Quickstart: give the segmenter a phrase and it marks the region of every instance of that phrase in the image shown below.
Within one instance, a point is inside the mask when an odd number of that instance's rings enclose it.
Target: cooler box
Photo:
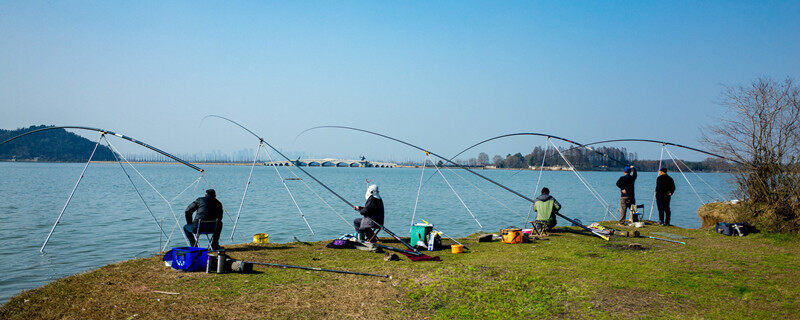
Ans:
[[[163,259],[165,261],[171,260],[171,267],[174,269],[190,272],[195,271],[205,271],[208,258],[208,249],[196,247],[177,247],[166,253]]]
[[[419,241],[423,242],[422,246],[426,248],[429,240],[429,236],[433,229],[433,226],[428,224],[419,223],[412,226],[410,236],[410,244],[416,247]]]

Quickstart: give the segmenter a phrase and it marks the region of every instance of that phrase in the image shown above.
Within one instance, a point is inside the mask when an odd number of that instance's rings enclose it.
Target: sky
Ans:
[[[717,104],[724,86],[746,84],[759,77],[800,77],[800,2],[597,1],[500,2],[440,1],[434,2],[386,1],[182,2],[175,1],[83,2],[1,1],[0,16],[0,128],[11,129],[40,124],[94,126],[126,134],[173,153],[228,152],[257,147],[258,141],[237,127],[205,115],[218,114],[237,120],[285,151],[298,155],[348,157],[363,155],[373,159],[422,159],[422,153],[387,140],[356,133],[321,129],[296,136],[305,129],[321,125],[347,125],[382,132],[449,156],[476,142],[492,136],[520,131],[547,133],[585,143],[614,138],[650,138],[701,147],[701,128],[716,122],[725,110]],[[545,142],[543,138],[528,137],[500,140],[474,149],[491,154],[524,153]],[[658,158],[659,145],[631,144],[623,145],[643,158]],[[114,141],[125,152],[145,152],[139,146]],[[699,159],[705,156],[680,151],[681,157]]]

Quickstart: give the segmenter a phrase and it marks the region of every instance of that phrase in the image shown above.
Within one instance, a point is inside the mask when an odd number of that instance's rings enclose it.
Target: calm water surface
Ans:
[[[5,250],[9,267],[0,275],[0,302],[24,290],[35,288],[60,278],[131,258],[151,256],[165,243],[165,239],[118,164],[92,163],[43,254],[38,251],[82,169],[84,164],[0,163],[0,244]],[[309,179],[304,180],[348,222],[342,220],[300,181],[286,181],[314,232],[309,231],[272,167],[256,167],[235,235],[230,239],[232,227],[249,171],[249,166],[205,166],[206,178],[173,200],[183,190],[199,177],[199,173],[183,166],[166,164],[141,164],[136,167],[169,201],[182,226],[184,207],[210,187],[214,187],[227,212],[221,244],[250,242],[254,233],[269,233],[271,242],[291,242],[295,237],[304,241],[331,239],[353,231],[349,221],[357,217],[352,209]],[[386,209],[386,226],[402,236],[408,232],[422,169],[404,168],[391,169],[371,168],[313,168],[306,169],[356,205],[363,204],[367,178],[379,185]],[[462,170],[454,171],[443,170],[444,175],[463,199],[487,232],[514,225],[521,227],[531,204]],[[478,231],[480,227],[435,170],[427,168],[424,176],[437,175],[423,186],[415,217],[434,223],[451,236],[463,236]],[[547,186],[564,207],[561,213],[588,223],[604,219],[605,209],[572,172],[543,172],[540,187]],[[672,201],[674,225],[696,229],[700,224],[696,211],[701,203],[680,174],[672,173],[678,189]],[[167,234],[175,227],[175,220],[168,205],[133,170],[128,171]],[[537,171],[481,170],[483,174],[525,194],[533,194],[538,175]],[[616,211],[620,194],[614,184],[620,175],[616,172],[582,172],[585,178]],[[642,172],[637,180],[637,202],[645,205],[645,216],[649,215],[656,173]],[[731,187],[728,174],[700,173],[700,177],[726,197],[730,194]],[[720,197],[696,176],[688,175],[704,202]],[[185,245],[185,241],[177,228],[169,246]],[[279,168],[285,178],[294,177],[286,168]],[[492,197],[475,188],[474,184]]]

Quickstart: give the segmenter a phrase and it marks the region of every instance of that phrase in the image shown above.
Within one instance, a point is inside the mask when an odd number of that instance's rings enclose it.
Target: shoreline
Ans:
[[[221,165],[226,166],[251,166],[253,162],[188,162],[194,165],[201,166]],[[495,168],[488,166],[484,167],[465,167],[471,170],[497,170],[520,171],[539,171],[539,168]],[[30,161],[18,160],[14,161],[4,160],[0,160],[0,163],[32,163],[55,164],[80,163],[86,163],[84,162],[52,161]],[[398,164],[394,167],[358,167],[361,168],[389,169],[402,168],[414,168],[421,169],[423,165],[402,165]],[[177,162],[163,162],[141,161],[131,161],[132,164],[158,164],[181,165]],[[545,166],[544,171],[558,171],[571,172],[571,169],[558,166],[550,167]],[[584,170],[582,169],[577,171],[582,172],[618,172],[618,168],[607,170],[596,170],[588,169]],[[733,171],[695,171],[699,173],[730,173]],[[310,167],[331,168],[349,168],[351,167],[322,166],[312,166]],[[116,161],[93,161],[90,163],[116,163]],[[459,167],[453,166],[445,166],[442,168],[460,169]],[[256,166],[267,166],[262,163],[256,163]],[[639,171],[642,172],[658,172],[656,171]]]
[[[720,318],[734,313],[750,318],[790,318],[800,312],[800,279],[794,277],[800,268],[800,248],[796,246],[797,235],[755,234],[744,237],[727,237],[711,231],[649,225],[639,230],[644,234],[661,236],[657,232],[684,238],[685,245],[644,238],[614,237],[608,242],[583,234],[577,228],[561,227],[547,239],[512,245],[497,241],[477,243],[475,234],[458,240],[471,248],[464,254],[453,254],[446,250],[423,253],[442,258],[442,262],[412,262],[402,256],[400,261],[384,261],[383,255],[359,250],[335,250],[324,247],[328,241],[257,244],[248,243],[226,246],[228,255],[237,259],[392,275],[391,279],[256,266],[254,273],[207,274],[203,272],[185,273],[166,268],[158,256],[128,260],[56,280],[46,285],[17,294],[0,307],[0,316],[6,319],[55,318],[330,318],[472,318],[532,316],[538,318],[622,318],[631,316],[657,318]],[[402,247],[393,239],[380,238],[387,246]],[[608,221],[603,223],[624,231],[631,228],[617,226]]]

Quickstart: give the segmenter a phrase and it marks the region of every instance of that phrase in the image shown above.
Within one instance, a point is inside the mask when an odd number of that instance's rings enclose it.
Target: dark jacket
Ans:
[[[673,194],[676,188],[675,187],[674,181],[668,174],[664,174],[657,177],[655,193],[657,195],[664,196],[668,195]]]
[[[374,220],[383,226],[384,220],[384,208],[382,200],[374,197],[370,196],[363,207],[360,207],[359,213],[365,217]],[[362,222],[362,228],[364,225]]]
[[[633,198],[635,197],[634,187],[635,181],[637,177],[637,170],[634,168],[632,168],[632,172],[619,178],[616,185],[620,190],[625,190],[626,192],[620,195]]]
[[[223,212],[222,204],[214,197],[205,196],[196,199],[185,209],[185,217],[188,225],[189,224],[195,223],[200,220],[222,220]],[[194,219],[192,219],[192,214],[196,212]]]

